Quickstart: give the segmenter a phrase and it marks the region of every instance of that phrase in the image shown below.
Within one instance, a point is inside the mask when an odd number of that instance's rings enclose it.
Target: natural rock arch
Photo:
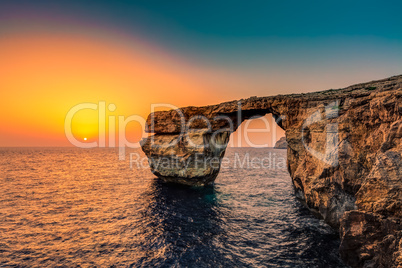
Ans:
[[[172,183],[177,183],[194,186],[205,186],[213,183],[219,172],[220,168],[220,162],[223,157],[229,141],[230,137],[244,121],[264,116],[272,113],[272,109],[268,108],[249,109],[243,110],[242,100],[238,102],[225,103],[231,106],[236,103],[236,109],[227,109],[222,111],[219,105],[212,108],[208,107],[208,113],[200,114],[194,114],[194,107],[190,107],[184,108],[180,111],[174,110],[163,113],[156,113],[155,118],[149,117],[148,122],[149,129],[157,133],[142,142],[142,148],[149,158],[150,167],[154,174],[163,180]],[[160,118],[160,115],[165,116],[171,120],[170,133],[166,133],[167,126],[162,126],[166,120],[165,118]],[[281,124],[280,116],[273,115],[278,125]],[[219,111],[213,111],[214,108]]]
[[[142,148],[149,159],[151,169],[155,175],[166,181],[191,185],[205,185],[213,182],[219,171],[219,160],[216,166],[209,165],[205,167],[197,165],[197,157],[205,163],[210,163],[223,157],[230,134],[245,119],[258,114],[272,113],[275,118],[284,117],[278,124],[286,131],[288,169],[298,196],[313,210],[323,217],[325,221],[336,228],[340,227],[342,240],[341,254],[350,265],[357,267],[373,264],[385,267],[396,267],[402,264],[402,144],[402,75],[386,79],[360,84],[341,89],[304,94],[281,95],[269,97],[253,97],[248,99],[201,107],[187,107],[169,111],[155,112],[148,117],[147,124],[148,132],[156,133],[142,142]],[[190,120],[192,128],[185,128]],[[308,139],[304,139],[304,134],[308,134]]]

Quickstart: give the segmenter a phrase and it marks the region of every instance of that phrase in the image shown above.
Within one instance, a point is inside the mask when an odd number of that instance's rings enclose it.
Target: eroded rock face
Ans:
[[[204,186],[213,183],[220,170],[220,164],[225,152],[226,147],[229,140],[230,133],[226,132],[212,133],[204,129],[188,131],[182,135],[172,134],[167,134],[159,136],[155,136],[148,139],[142,143],[142,149],[148,156],[150,167],[154,174],[166,182],[183,184],[193,186]]]
[[[274,147],[274,148],[279,149],[287,149],[287,144],[286,137],[281,137],[276,143]]]
[[[187,107],[176,110],[151,114],[148,119],[148,132],[154,132],[155,144],[172,146],[163,148],[154,145],[148,140],[144,142],[142,148],[149,158],[153,172],[163,180],[192,185],[205,185],[213,182],[219,171],[219,167],[196,168],[195,155],[199,155],[208,163],[222,159],[230,133],[236,129],[242,121],[255,115],[273,114],[274,118],[283,118],[277,123],[285,130],[288,147],[288,169],[294,185],[296,194],[308,207],[335,228],[339,228],[342,241],[341,254],[347,263],[355,267],[402,267],[402,149],[401,145],[402,127],[402,75],[386,79],[352,86],[342,89],[311,93],[268,97],[252,98],[203,107]],[[189,159],[188,165],[170,169],[154,165],[155,161],[164,157],[178,159],[183,163]],[[216,130],[220,131],[218,138],[221,147],[211,146],[212,137]],[[192,147],[185,141],[194,138],[199,147]],[[175,140],[180,140],[175,145],[171,142]]]

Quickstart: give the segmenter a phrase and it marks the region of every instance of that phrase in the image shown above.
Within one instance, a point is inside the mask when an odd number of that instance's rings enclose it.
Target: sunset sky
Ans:
[[[205,105],[249,97],[312,91],[343,87],[355,83],[384,78],[402,73],[402,1],[222,1],[0,1],[0,146],[72,146],[64,134],[65,117],[71,108],[81,103],[97,103],[115,104],[116,110],[105,114],[112,117],[136,115],[147,118],[152,103],[165,103],[177,106]],[[72,120],[72,132],[78,140],[96,141],[98,136],[98,111],[86,109],[78,112]],[[127,125],[128,140],[137,141],[141,138],[140,124],[133,122]],[[258,134],[257,140],[264,141],[271,136]]]

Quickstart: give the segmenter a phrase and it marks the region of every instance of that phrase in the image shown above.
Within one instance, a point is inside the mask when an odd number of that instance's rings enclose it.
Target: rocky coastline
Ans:
[[[148,158],[152,170],[156,176],[168,182],[200,186],[212,184],[219,173],[220,165],[231,133],[246,119],[271,113],[286,133],[288,169],[298,198],[340,233],[341,239],[340,254],[347,264],[353,267],[402,267],[402,76],[396,76],[386,79],[353,85],[345,88],[311,93],[283,95],[264,97],[255,97],[203,107],[186,107],[176,110],[155,112],[147,118],[147,131],[154,135],[142,141],[142,148]]]

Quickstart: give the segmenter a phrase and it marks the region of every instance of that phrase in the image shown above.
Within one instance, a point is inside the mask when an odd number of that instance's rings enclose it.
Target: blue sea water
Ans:
[[[0,267],[345,267],[338,256],[339,239],[337,234],[322,221],[316,218],[295,198],[290,178],[285,165],[277,164],[286,159],[286,150],[238,148],[229,148],[226,154],[229,164],[221,170],[214,186],[201,188],[181,187],[162,183],[146,168],[132,164],[130,169],[130,156],[119,162],[117,149],[43,148],[0,148]],[[254,158],[261,159],[268,156],[276,159],[278,163],[269,165],[246,164]],[[129,153],[143,154],[137,149],[132,149]],[[237,159],[247,163],[241,167]]]

